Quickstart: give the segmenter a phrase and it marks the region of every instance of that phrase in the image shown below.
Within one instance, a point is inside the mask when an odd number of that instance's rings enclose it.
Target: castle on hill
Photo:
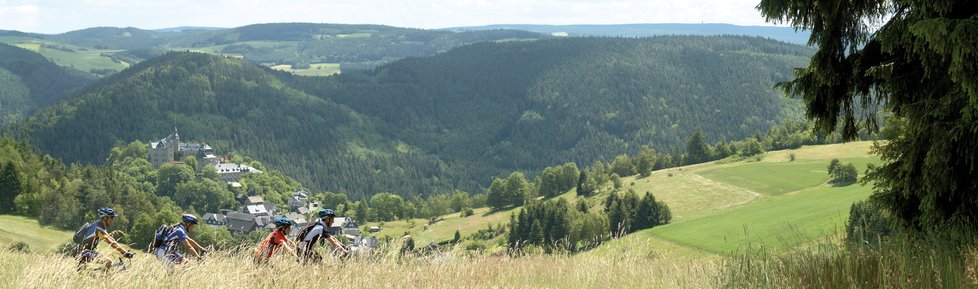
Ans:
[[[206,155],[213,155],[213,149],[205,143],[181,143],[178,131],[175,127],[172,134],[158,141],[150,143],[148,151],[148,160],[152,163],[155,168],[159,168],[162,164],[172,162],[176,160],[182,161],[187,156],[195,156],[202,152]]]
[[[147,151],[147,158],[152,164],[154,168],[158,168],[166,163],[183,162],[188,156],[194,156],[199,160],[198,167],[194,169],[199,171],[205,166],[209,164],[214,165],[215,169],[223,181],[231,183],[237,181],[243,174],[252,173],[263,173],[262,171],[247,165],[231,163],[225,158],[219,158],[215,156],[212,147],[204,143],[182,143],[177,129],[175,127],[172,134],[158,141],[151,142]]]

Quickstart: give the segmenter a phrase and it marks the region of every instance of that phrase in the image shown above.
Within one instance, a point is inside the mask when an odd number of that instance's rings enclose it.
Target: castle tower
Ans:
[[[177,128],[175,127],[174,126],[173,138],[173,142],[172,151],[174,156],[173,159],[176,160],[182,160],[182,156],[180,154],[180,139]]]

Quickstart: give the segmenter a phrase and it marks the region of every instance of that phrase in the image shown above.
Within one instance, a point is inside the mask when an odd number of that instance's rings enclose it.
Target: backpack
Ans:
[[[302,228],[298,233],[297,231],[296,239],[296,243],[302,242],[311,230],[319,224],[318,222],[313,222],[308,225],[307,226]],[[325,232],[325,225],[323,225],[324,227],[324,234]]]
[[[163,246],[165,238],[173,231],[173,227],[164,224],[159,227],[155,232],[154,237],[154,241],[152,246],[153,250]]]
[[[88,222],[79,227],[79,229],[74,233],[73,237],[73,240],[75,244],[80,244],[85,240],[85,236],[92,226],[95,225],[95,222]]]

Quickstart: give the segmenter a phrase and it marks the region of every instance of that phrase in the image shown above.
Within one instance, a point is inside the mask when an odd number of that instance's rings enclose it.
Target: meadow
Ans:
[[[5,248],[10,244],[18,242],[24,242],[28,244],[32,250],[43,252],[51,252],[60,245],[71,240],[72,232],[69,232],[47,228],[40,226],[37,220],[30,219],[18,216],[0,215],[0,247]]]
[[[108,69],[117,71],[121,71],[131,64],[125,63],[116,62],[111,58],[103,55],[103,53],[111,53],[121,51],[119,50],[112,50],[88,48],[82,47],[29,37],[15,36],[0,36],[0,43],[4,43],[17,46],[40,54],[51,61],[61,66],[68,67],[85,72],[89,72],[94,69],[95,70]],[[58,47],[63,49],[56,49],[52,47]]]

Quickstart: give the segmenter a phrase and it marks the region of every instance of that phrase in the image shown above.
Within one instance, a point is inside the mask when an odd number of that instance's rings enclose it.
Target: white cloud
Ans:
[[[38,15],[40,10],[37,6],[31,5],[14,5],[6,6],[5,3],[0,3],[0,29],[15,29],[23,27],[26,30],[35,29],[39,27],[39,22]],[[6,28],[8,27],[17,27],[15,28]]]

